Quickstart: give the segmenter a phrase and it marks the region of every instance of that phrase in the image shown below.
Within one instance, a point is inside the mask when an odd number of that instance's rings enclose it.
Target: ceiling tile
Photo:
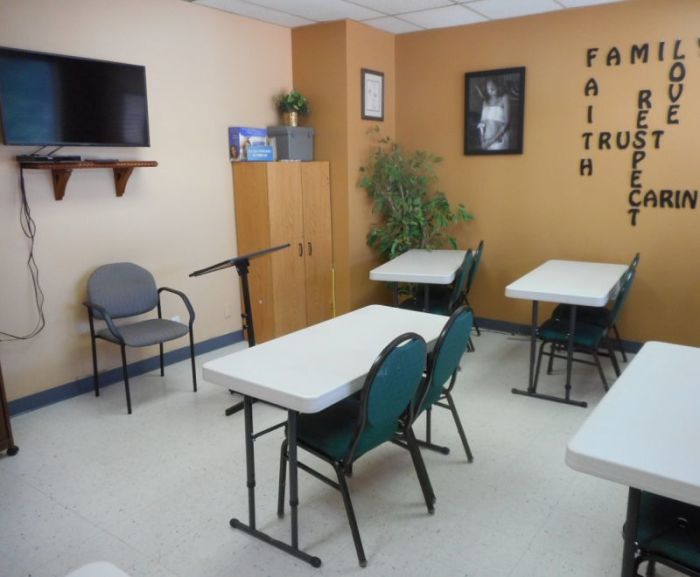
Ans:
[[[312,20],[317,21],[322,21],[343,19],[364,20],[369,18],[385,16],[385,14],[342,0],[255,0],[256,4]]]
[[[551,11],[561,10],[563,8],[553,0],[475,0],[464,5],[491,19],[498,19],[509,18]]]
[[[383,17],[381,18],[371,19],[363,21],[363,23],[376,28],[390,32],[394,34],[400,34],[422,30],[422,28],[416,25],[394,17]]]
[[[409,13],[400,15],[402,19],[425,28],[441,28],[475,23],[485,21],[486,18],[459,5],[453,5],[453,6]]]
[[[259,6],[240,0],[195,0],[195,4],[201,5],[226,11],[239,15],[287,27],[292,27],[301,26],[314,23],[313,21]]]
[[[456,3],[451,0],[349,0],[350,2],[382,12],[388,15],[392,15],[447,6]]]

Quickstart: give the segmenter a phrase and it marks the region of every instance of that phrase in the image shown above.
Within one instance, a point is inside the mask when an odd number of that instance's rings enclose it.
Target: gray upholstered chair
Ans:
[[[161,377],[164,375],[163,343],[189,334],[193,384],[193,390],[197,392],[194,346],[192,327],[195,317],[194,311],[189,300],[184,293],[167,287],[157,288],[153,276],[146,270],[136,264],[123,262],[101,266],[93,272],[88,281],[87,291],[88,297],[84,303],[88,310],[92,348],[95,396],[99,396],[99,378],[97,366],[96,341],[99,338],[120,346],[128,413],[132,413],[125,347],[141,347],[159,344]],[[160,294],[164,291],[180,296],[190,315],[188,324],[161,318]],[[159,317],[117,325],[114,320],[145,314],[156,309]],[[105,329],[95,331],[95,319],[103,320],[106,324]]]

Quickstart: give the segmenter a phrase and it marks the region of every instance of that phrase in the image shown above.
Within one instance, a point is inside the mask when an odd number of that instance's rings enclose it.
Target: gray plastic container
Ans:
[[[277,153],[277,160],[291,160],[310,161],[314,160],[314,129],[309,127],[273,126],[268,128],[268,137],[275,138],[276,149]]]

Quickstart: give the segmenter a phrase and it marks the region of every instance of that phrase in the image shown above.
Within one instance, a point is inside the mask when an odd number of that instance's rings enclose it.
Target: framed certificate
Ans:
[[[361,71],[361,84],[362,88],[361,109],[361,115],[362,119],[383,121],[384,115],[384,73],[363,68]]]

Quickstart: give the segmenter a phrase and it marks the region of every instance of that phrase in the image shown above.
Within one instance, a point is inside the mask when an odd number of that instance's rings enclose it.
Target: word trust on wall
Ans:
[[[666,139],[680,122],[687,74],[686,57],[682,40],[678,39],[670,43],[664,42],[635,44],[626,52],[614,46],[605,51],[597,47],[588,48],[586,52],[586,68],[632,66],[655,62],[667,64],[667,84],[661,94],[656,94],[650,89],[639,89],[635,98],[636,105],[632,112],[633,123],[629,129],[616,131],[594,130],[595,107],[601,88],[597,79],[591,75],[585,83],[584,94],[587,102],[586,121],[590,128],[582,133],[581,142],[586,155],[580,159],[579,172],[581,176],[594,176],[594,161],[591,153],[615,150],[630,151],[631,171],[627,196],[630,225],[636,226],[640,212],[644,209],[654,208],[669,209],[697,209],[698,189],[649,188],[644,186],[644,165],[649,155],[662,148]],[[648,119],[651,111],[655,106],[663,109],[663,126],[650,126]]]

